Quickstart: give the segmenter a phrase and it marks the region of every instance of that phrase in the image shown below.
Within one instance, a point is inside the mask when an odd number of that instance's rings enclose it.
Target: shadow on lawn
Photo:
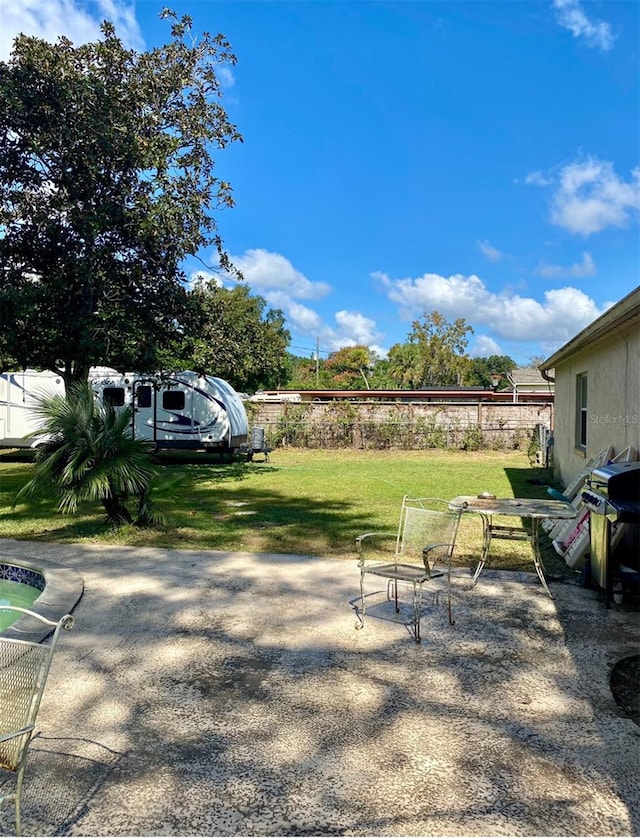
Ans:
[[[355,538],[363,532],[376,528],[376,520],[347,500],[318,502],[312,498],[294,498],[266,489],[253,489],[247,493],[223,493],[217,480],[214,486],[206,485],[196,475],[185,489],[185,495],[172,504],[158,504],[172,515],[173,522],[168,528],[138,529],[134,526],[112,527],[99,505],[82,505],[77,515],[65,516],[55,513],[47,502],[29,504],[28,508],[15,510],[6,515],[6,522],[34,521],[33,526],[25,537],[35,541],[71,543],[75,541],[87,539],[145,547],[162,547],[278,553],[300,553],[306,555],[331,555],[355,552]]]
[[[32,463],[35,456],[35,449],[4,449],[0,451],[0,464],[5,463]]]
[[[520,468],[506,467],[504,471],[511,485],[513,497],[549,499],[547,488],[551,486],[555,486],[553,475],[549,469],[531,467],[529,468]]]
[[[69,542],[96,538],[113,543],[126,543],[145,546],[224,550],[351,556],[355,538],[363,532],[395,529],[396,519],[391,522],[362,503],[345,498],[331,499],[314,496],[312,481],[301,487],[300,496],[294,490],[285,494],[275,488],[281,468],[268,462],[250,463],[243,461],[223,462],[215,455],[210,462],[195,461],[161,465],[161,479],[180,474],[184,477],[181,487],[171,496],[156,498],[157,508],[174,520],[169,530],[138,530],[129,526],[118,533],[111,532],[100,505],[82,505],[77,516],[60,518],[46,502],[23,509],[19,508],[6,516],[6,522],[13,520],[17,525],[33,517],[35,527],[22,537]],[[516,496],[545,497],[545,486],[531,481],[542,481],[545,473],[542,469],[506,467],[504,471]],[[313,481],[313,474],[301,468],[298,480]],[[18,472],[11,475],[6,470],[2,473],[6,481],[13,480],[18,488]],[[555,567],[555,553],[551,547],[550,557],[552,573],[557,574],[561,566]],[[480,542],[475,536],[471,547],[472,553]]]

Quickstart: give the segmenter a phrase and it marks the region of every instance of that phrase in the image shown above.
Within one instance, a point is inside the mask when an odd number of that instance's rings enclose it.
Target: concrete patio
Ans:
[[[535,574],[485,573],[474,591],[461,590],[469,576],[459,572],[454,599],[455,626],[448,626],[446,599],[428,605],[419,646],[383,604],[370,606],[364,631],[353,630],[358,576],[354,561],[286,556],[47,544],[1,540],[0,555],[12,561],[36,556],[76,570],[84,577],[85,593],[75,610],[76,626],[61,640],[42,705],[26,777],[23,811],[25,833],[43,835],[634,835],[640,834],[640,727],[621,715],[608,686],[612,664],[639,649],[640,614],[604,608],[594,592],[569,584],[552,583],[556,602],[545,596]],[[0,810],[0,830],[7,835],[14,829],[11,807]]]

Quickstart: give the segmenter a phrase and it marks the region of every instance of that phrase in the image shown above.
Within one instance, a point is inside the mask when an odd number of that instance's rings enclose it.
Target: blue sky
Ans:
[[[99,20],[109,18],[127,43],[141,50],[168,40],[167,25],[158,19],[163,4],[193,17],[195,31],[224,32],[238,58],[236,67],[221,67],[225,107],[245,140],[218,154],[218,174],[233,185],[236,207],[217,217],[225,247],[253,290],[285,313],[295,355],[311,356],[318,342],[322,357],[344,345],[366,344],[382,355],[392,344],[406,341],[412,321],[435,309],[451,321],[461,316],[475,329],[467,347],[472,355],[508,354],[519,364],[548,355],[640,283],[640,5],[636,2],[569,0],[439,2],[346,0],[139,2],[60,0],[0,0],[1,58],[7,58],[13,36],[21,31],[52,39],[63,33],[77,43],[97,37]],[[191,275],[203,267],[194,259],[184,266]],[[211,264],[214,254],[202,253],[202,261]]]

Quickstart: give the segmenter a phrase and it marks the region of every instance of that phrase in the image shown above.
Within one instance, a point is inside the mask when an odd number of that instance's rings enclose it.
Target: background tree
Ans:
[[[230,290],[205,281],[196,284],[189,295],[190,313],[185,319],[185,332],[173,358],[162,365],[168,367],[186,367],[202,373],[207,372],[228,380],[236,390],[253,392],[258,389],[283,386],[288,376],[287,347],[291,338],[284,325],[284,314],[279,310],[270,310],[262,297],[250,294],[247,285],[239,284]]]
[[[213,151],[241,138],[220,103],[221,89],[215,70],[220,63],[236,61],[224,36],[205,34],[193,41],[188,16],[178,20],[172,12],[162,13],[172,21],[170,42],[142,54],[125,48],[109,22],[102,25],[103,40],[76,47],[64,37],[55,46],[41,39],[19,35],[8,62],[0,62],[0,301],[2,354],[21,365],[48,368],[62,375],[67,383],[86,378],[91,365],[104,364],[120,368],[155,370],[159,347],[173,335],[187,304],[180,265],[184,257],[210,245],[216,248],[223,268],[233,271],[223,250],[214,212],[233,205],[231,187],[214,174]]]
[[[530,356],[528,360],[527,364],[521,366],[536,369],[545,362],[547,356],[541,355],[536,355],[534,356]]]
[[[394,389],[396,386],[389,373],[389,357],[380,358],[376,356],[373,362],[373,367],[369,376],[369,382],[371,389]]]
[[[398,343],[391,347],[388,354],[387,371],[391,386],[400,389],[415,389],[421,386],[423,380],[422,357],[418,343]]]
[[[508,356],[504,355],[490,355],[492,356],[474,358],[470,360],[467,378],[467,383],[474,386],[482,386],[488,389],[492,389],[491,374],[498,373],[504,376],[509,373],[517,367],[516,363]],[[500,382],[498,389],[505,389],[510,387],[507,379],[503,377]]]
[[[370,389],[369,377],[374,365],[374,356],[368,347],[360,345],[344,347],[330,354],[323,367],[330,376],[329,387],[332,389],[348,389],[353,390]]]
[[[468,341],[466,335],[473,332],[472,327],[467,324],[463,318],[458,318],[451,324],[438,312],[434,311],[413,322],[409,342],[418,347],[421,369],[421,385],[425,387],[432,386],[441,386],[462,385],[469,365],[469,359],[465,352]]]
[[[287,389],[302,390],[327,389],[331,387],[329,380],[329,375],[325,367],[326,363],[325,359],[320,358],[316,361],[315,355],[309,358],[288,354],[288,376],[285,385]]]

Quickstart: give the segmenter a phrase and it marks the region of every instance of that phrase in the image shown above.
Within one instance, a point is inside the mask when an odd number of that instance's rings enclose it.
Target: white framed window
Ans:
[[[582,450],[586,450],[587,442],[587,372],[576,375],[576,430],[575,443],[576,447]]]

